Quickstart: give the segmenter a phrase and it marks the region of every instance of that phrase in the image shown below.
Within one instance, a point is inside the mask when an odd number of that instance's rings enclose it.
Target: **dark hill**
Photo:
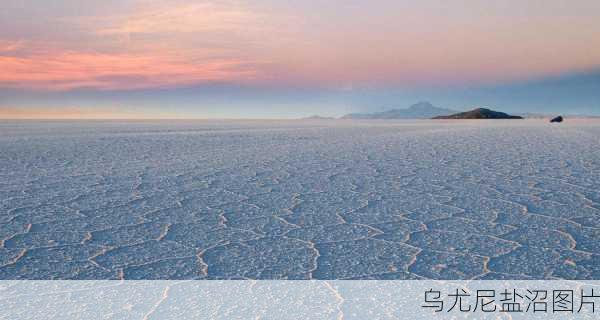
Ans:
[[[473,110],[465,112],[459,113],[454,114],[446,116],[438,116],[432,119],[523,119],[523,117],[510,115],[502,112],[494,111],[489,109],[483,108],[478,108]]]

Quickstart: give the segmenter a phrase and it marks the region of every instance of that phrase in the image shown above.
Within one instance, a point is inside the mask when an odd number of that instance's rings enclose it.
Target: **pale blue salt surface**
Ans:
[[[600,279],[600,120],[572,120],[556,126],[542,121],[335,121],[88,121],[55,122],[0,121],[0,279],[451,279]]]

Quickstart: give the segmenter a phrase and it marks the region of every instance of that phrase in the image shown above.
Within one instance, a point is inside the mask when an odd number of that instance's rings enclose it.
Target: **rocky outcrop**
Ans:
[[[458,113],[446,116],[438,116],[432,119],[523,119],[523,117],[510,115],[502,112],[494,111],[489,109],[483,108],[478,108],[473,110],[465,112]]]

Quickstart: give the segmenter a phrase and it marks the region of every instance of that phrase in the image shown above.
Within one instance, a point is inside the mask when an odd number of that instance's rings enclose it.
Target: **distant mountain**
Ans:
[[[430,102],[419,102],[419,103],[412,105],[407,109],[394,109],[382,112],[372,113],[355,113],[344,115],[341,119],[429,119],[433,117],[452,114],[458,111],[435,107]]]
[[[302,118],[302,120],[331,120],[336,118],[330,117],[326,117],[317,115],[313,115],[311,116]]]
[[[508,115],[508,114],[484,108],[478,108],[473,110],[454,114],[446,116],[438,116],[432,119],[523,119],[523,117],[519,116]]]

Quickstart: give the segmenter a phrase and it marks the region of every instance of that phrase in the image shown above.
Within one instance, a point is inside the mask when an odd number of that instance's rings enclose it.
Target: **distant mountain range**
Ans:
[[[457,113],[458,111],[436,107],[428,102],[419,102],[406,109],[394,109],[386,111],[373,113],[353,113],[342,116],[341,119],[428,119],[439,116]]]
[[[523,119],[523,117],[519,116],[510,115],[502,112],[495,111],[485,108],[476,108],[476,109],[464,112],[449,115],[437,116],[432,119]]]
[[[381,112],[367,113],[352,113],[344,115],[339,119],[521,119],[525,118],[530,119],[548,119],[553,118],[559,114],[527,113],[523,113],[514,115],[510,115],[505,113],[484,108],[479,108],[464,112],[437,107],[428,102],[423,101],[412,105],[405,109],[393,109]],[[578,115],[563,115],[564,118],[570,119],[600,118],[600,116]],[[335,119],[331,117],[323,117],[318,115],[314,115],[302,119],[318,120]]]

